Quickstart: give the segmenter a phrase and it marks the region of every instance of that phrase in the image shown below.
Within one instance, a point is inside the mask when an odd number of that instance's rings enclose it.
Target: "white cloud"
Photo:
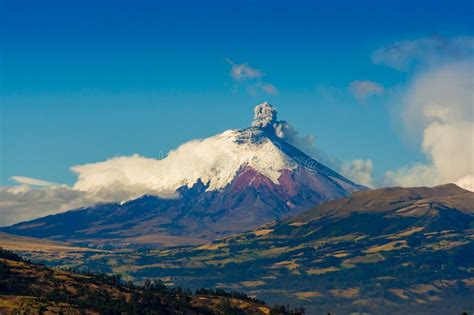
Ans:
[[[352,81],[349,86],[349,90],[358,101],[363,101],[372,96],[385,93],[384,92],[384,87],[379,84],[375,82],[366,80],[361,81],[358,80]]]
[[[360,159],[356,159],[350,162],[343,163],[341,167],[341,174],[345,176],[355,182],[366,186],[373,187],[374,185],[374,180],[372,176],[373,169],[373,165],[372,160],[368,159],[366,160]]]
[[[428,186],[433,186],[440,182],[435,168],[430,165],[421,163],[412,163],[402,167],[394,171],[390,170],[385,173],[385,178],[381,179],[384,186],[400,186],[405,187]]]
[[[278,95],[278,89],[272,84],[261,80],[264,75],[262,71],[256,68],[254,68],[245,63],[238,64],[233,61],[229,59],[225,61],[231,65],[230,76],[235,82],[238,86],[243,86],[246,91],[253,96],[257,96],[262,93],[269,95]]]
[[[471,191],[474,191],[474,175],[468,175],[463,177],[456,182],[454,183],[457,184],[459,186]]]
[[[273,85],[269,83],[262,83],[258,85],[264,92],[270,95],[277,95],[278,93],[278,92],[277,88]]]
[[[66,211],[71,209],[103,203],[116,202],[122,202],[140,197],[146,194],[169,198],[173,198],[177,196],[175,192],[160,191],[154,188],[148,181],[152,179],[153,168],[159,160],[145,158],[137,156],[115,158],[102,162],[76,166],[71,169],[77,173],[79,178],[73,187],[51,183],[43,180],[17,176],[11,178],[22,185],[0,187],[0,226]]]
[[[21,184],[36,186],[41,187],[54,186],[58,186],[59,184],[43,180],[29,177],[19,176],[14,176],[9,179]]]
[[[450,182],[458,183],[465,188],[473,188],[468,179],[474,176],[474,81],[473,75],[474,60],[451,62],[435,67],[416,76],[409,86],[403,98],[403,119],[408,130],[413,136],[418,132],[422,135],[421,149],[427,158],[427,162],[406,166],[394,171],[387,172],[386,179],[390,183],[403,186],[418,186],[425,185],[430,186]]]
[[[136,154],[131,156],[124,156],[112,158],[105,161],[74,166],[70,169],[79,176],[73,187],[75,190],[82,191],[105,200],[124,201],[136,198],[146,194],[154,195],[168,198],[176,196],[175,189],[184,184],[179,182],[185,179],[176,177],[174,182],[170,184],[170,178],[176,173],[177,169],[186,170],[186,163],[180,167],[180,164],[167,163],[165,159],[161,160],[152,158],[146,158]],[[170,157],[174,154],[172,150]]]
[[[257,69],[251,67],[246,64],[238,64],[234,63],[231,61],[228,62],[232,65],[231,66],[230,74],[233,79],[240,81],[259,78],[263,75],[261,71]]]
[[[474,37],[468,37],[446,38],[439,36],[424,38],[413,40],[408,40],[396,42],[388,46],[376,50],[372,55],[372,61],[377,64],[383,64],[398,70],[407,71],[417,64],[424,66],[438,64],[458,59],[461,59],[474,54]]]

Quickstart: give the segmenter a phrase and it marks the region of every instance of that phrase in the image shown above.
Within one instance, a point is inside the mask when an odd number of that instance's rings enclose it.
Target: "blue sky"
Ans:
[[[242,128],[250,125],[254,105],[266,100],[278,107],[280,119],[287,120],[304,135],[314,135],[318,147],[342,162],[360,158],[371,159],[378,174],[418,161],[424,162],[425,156],[420,149],[421,138],[402,132],[394,96],[412,79],[413,71],[397,71],[383,64],[375,64],[371,57],[374,51],[395,42],[440,36],[447,39],[473,35],[473,1],[118,1],[19,1],[1,0],[0,5],[0,116],[0,185],[11,185],[10,176],[27,176],[70,185],[76,180],[69,168],[74,165],[99,161],[112,157],[137,153],[149,157],[157,157],[187,140],[206,137],[230,128]],[[370,80],[384,87],[384,92],[360,101],[350,93],[349,85],[355,80]],[[247,82],[236,80],[229,75],[231,68],[230,61],[260,70],[261,77]],[[257,83],[273,85],[279,93],[267,93],[261,90],[249,91],[249,86]]]

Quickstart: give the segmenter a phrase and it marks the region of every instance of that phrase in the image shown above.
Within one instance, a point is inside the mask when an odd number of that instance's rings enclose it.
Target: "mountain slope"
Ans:
[[[388,188],[356,193],[351,197],[325,203],[296,217],[262,226],[257,229],[232,236],[202,246],[161,250],[142,250],[126,255],[110,253],[98,255],[84,262],[78,261],[79,266],[100,266],[106,271],[124,272],[131,279],[139,280],[145,277],[158,278],[173,284],[191,283],[196,286],[211,286],[242,290],[269,301],[304,305],[310,313],[333,312],[371,312],[388,314],[411,313],[424,314],[459,313],[472,307],[474,291],[474,194],[452,184],[430,188]]]
[[[284,135],[285,123],[276,119],[276,111],[267,102],[258,106],[252,127],[241,130],[231,130],[201,141],[192,141],[171,152],[165,159],[150,167],[150,174],[130,175],[127,180],[137,184],[146,177],[150,185],[157,193],[178,196],[174,198],[146,196],[123,203],[101,205],[67,212],[13,225],[0,229],[7,233],[72,242],[84,245],[142,246],[146,245],[162,247],[187,244],[201,244],[227,235],[244,231],[272,220],[279,219],[298,213],[324,201],[344,197],[366,188],[354,183],[308,156],[286,141]],[[111,182],[86,176],[77,183],[78,188],[99,191]]]

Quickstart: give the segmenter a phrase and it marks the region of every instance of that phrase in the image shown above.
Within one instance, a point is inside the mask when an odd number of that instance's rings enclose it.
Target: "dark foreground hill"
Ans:
[[[144,285],[140,287],[130,284],[126,284],[117,276],[109,276],[102,274],[87,274],[55,269],[25,261],[17,254],[0,248],[0,314],[159,314],[206,315],[219,314],[223,315],[232,314],[261,314],[300,315],[304,314],[304,310],[289,311],[285,307],[275,306],[271,308],[265,305],[263,301],[253,299],[242,293],[236,292],[229,293],[222,290],[203,289],[197,290],[194,294],[190,291],[179,288],[168,288],[161,282],[154,282],[146,281]]]

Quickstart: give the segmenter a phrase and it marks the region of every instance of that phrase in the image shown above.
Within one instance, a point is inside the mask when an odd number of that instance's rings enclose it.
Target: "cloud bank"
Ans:
[[[474,175],[474,117],[473,113],[474,101],[474,80],[473,75],[474,59],[447,63],[424,72],[413,79],[403,97],[402,118],[409,133],[414,136],[421,132],[421,149],[427,159],[427,163],[417,163],[403,167],[395,171],[388,171],[386,176],[389,183],[406,186],[434,185],[451,182],[455,183],[467,189],[472,188],[472,179]]]
[[[10,224],[21,221],[65,211],[72,209],[95,204],[101,201],[83,192],[72,189],[64,185],[58,186],[43,187],[38,189],[35,189],[27,185],[21,185],[10,187],[0,187],[0,226]]]

